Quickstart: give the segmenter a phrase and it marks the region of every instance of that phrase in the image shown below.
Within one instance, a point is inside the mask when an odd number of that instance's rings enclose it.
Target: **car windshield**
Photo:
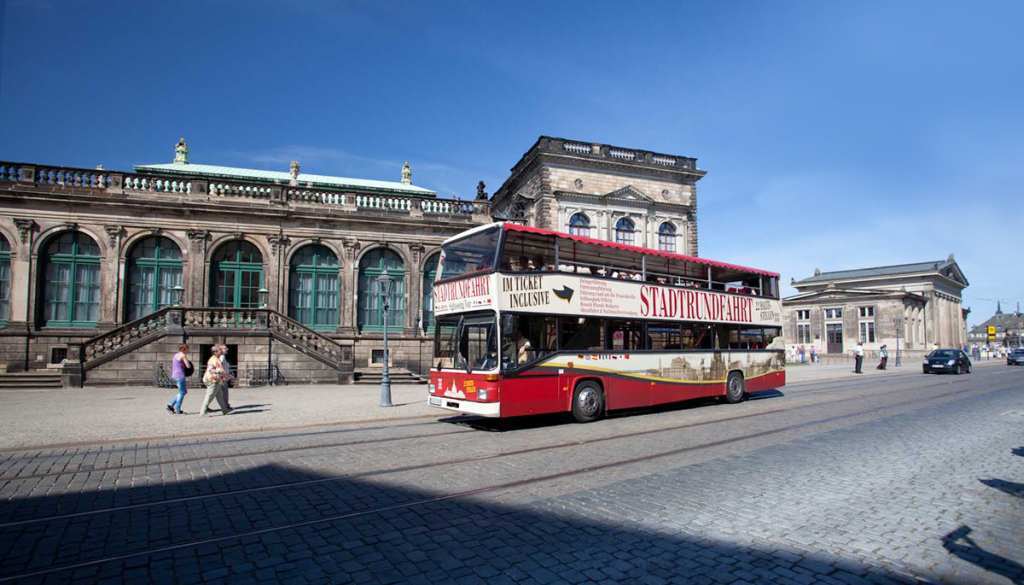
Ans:
[[[930,357],[935,358],[954,358],[957,356],[957,352],[954,350],[934,350],[930,356]]]
[[[1013,349],[1012,355],[1016,355],[1014,356],[1020,355],[1024,355],[1024,349],[1015,349],[1014,351]]]

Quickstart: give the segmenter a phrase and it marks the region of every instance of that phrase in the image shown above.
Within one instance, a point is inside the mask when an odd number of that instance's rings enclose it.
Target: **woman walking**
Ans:
[[[207,388],[200,413],[201,416],[206,415],[211,402],[215,397],[220,407],[222,414],[228,414],[230,409],[225,408],[222,393],[222,385],[225,381],[224,370],[220,357],[222,351],[219,346],[213,346],[211,356],[207,362],[206,371],[203,377],[203,381]]]
[[[182,414],[182,402],[187,392],[187,379],[194,371],[194,366],[187,356],[189,348],[187,344],[181,344],[178,348],[178,352],[172,357],[171,374],[171,379],[175,381],[178,391],[177,393],[166,406],[167,409],[170,414]]]

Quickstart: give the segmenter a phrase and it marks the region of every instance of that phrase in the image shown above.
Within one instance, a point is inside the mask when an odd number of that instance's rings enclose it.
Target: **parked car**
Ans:
[[[925,356],[923,363],[923,371],[925,374],[932,373],[950,372],[955,374],[966,373],[971,373],[972,366],[969,358],[966,353],[958,349],[936,349]]]
[[[1007,365],[1024,365],[1024,348],[1018,348],[1013,350],[1007,354]]]

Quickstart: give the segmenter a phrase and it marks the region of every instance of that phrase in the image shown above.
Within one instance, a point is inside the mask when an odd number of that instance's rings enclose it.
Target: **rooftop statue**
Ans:
[[[488,200],[488,195],[486,191],[486,186],[483,180],[478,182],[477,189],[476,200]]]
[[[188,157],[189,149],[183,136],[181,137],[175,147],[175,153],[174,164],[188,164]]]
[[[408,161],[405,161],[403,164],[401,174],[401,182],[404,184],[411,184],[412,178],[412,174],[411,167]]]

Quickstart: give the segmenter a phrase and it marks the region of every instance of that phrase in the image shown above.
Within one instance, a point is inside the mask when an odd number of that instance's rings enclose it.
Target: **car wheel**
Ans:
[[[586,381],[577,385],[574,395],[573,401],[572,412],[573,416],[577,422],[586,423],[597,419],[603,414],[604,408],[604,397],[602,389],[597,383],[590,381]]]
[[[962,374],[961,373],[961,367],[959,363],[955,365],[953,372],[953,374],[958,375]]]
[[[743,377],[739,372],[732,372],[728,374],[725,399],[727,403],[733,404],[741,402],[745,397],[745,385]]]
[[[929,368],[925,367],[923,369],[923,373],[925,374],[929,374],[930,372]]]

